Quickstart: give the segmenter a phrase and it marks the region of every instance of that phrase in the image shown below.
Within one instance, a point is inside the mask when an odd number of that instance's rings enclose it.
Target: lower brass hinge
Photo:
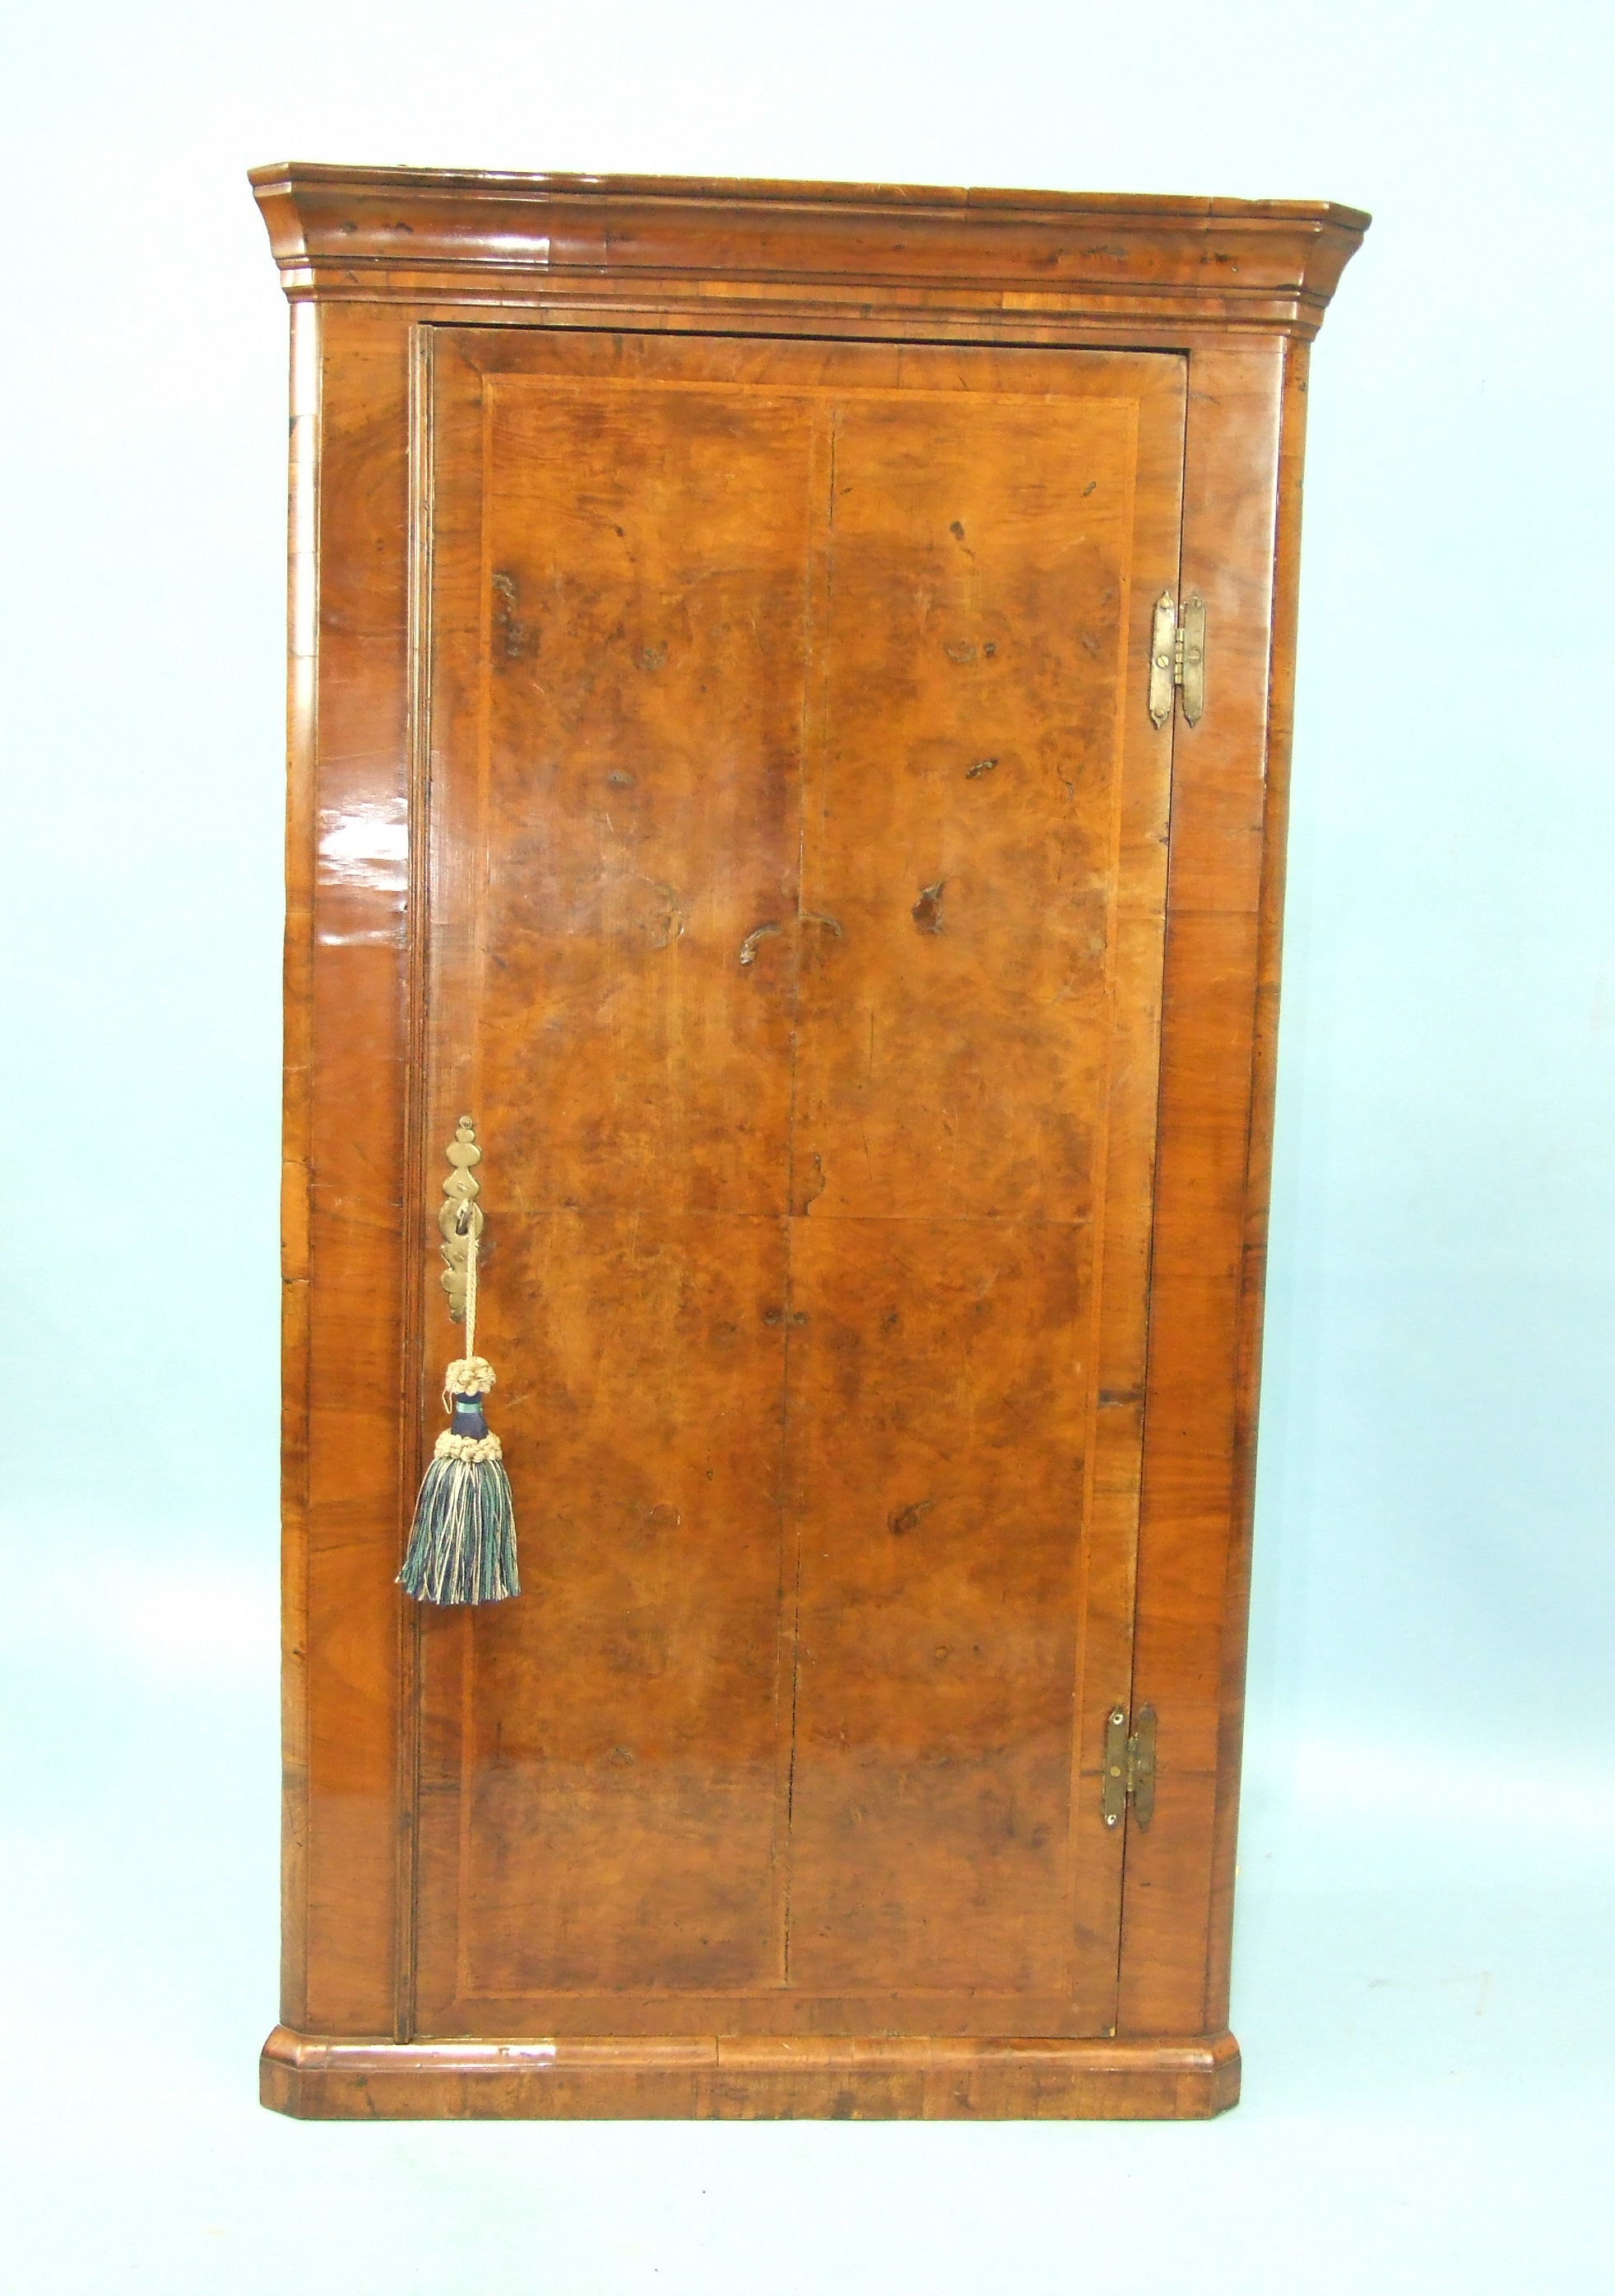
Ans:
[[[1102,1807],[1105,1825],[1114,1827],[1121,1822],[1130,1799],[1135,1823],[1147,1828],[1153,1814],[1155,1768],[1156,1711],[1151,1704],[1141,1708],[1130,1734],[1125,1708],[1114,1703],[1108,1715],[1105,1734]]]
[[[1152,618],[1149,686],[1149,712],[1157,728],[1164,725],[1171,712],[1174,690],[1181,691],[1183,716],[1191,726],[1198,725],[1205,705],[1206,605],[1198,591],[1192,591],[1184,600],[1180,614],[1168,590],[1156,603]]]

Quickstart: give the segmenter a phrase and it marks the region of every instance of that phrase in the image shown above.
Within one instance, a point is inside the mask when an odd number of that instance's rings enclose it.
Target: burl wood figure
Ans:
[[[265,2101],[302,2116],[1202,2117],[1234,2102],[1239,2068],[1226,2005],[1308,345],[1367,217],[1326,204],[273,166],[253,176],[293,314],[287,1235],[285,2019],[264,2054]],[[480,1149],[480,1332],[520,1530],[521,1594],[493,1603],[414,1603],[395,1583],[456,1335],[439,1281],[444,1152],[468,1115]]]

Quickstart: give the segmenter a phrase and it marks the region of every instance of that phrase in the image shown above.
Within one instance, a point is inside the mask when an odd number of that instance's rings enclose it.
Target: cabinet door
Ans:
[[[1178,578],[1185,367],[1176,356],[485,328],[432,332],[421,555],[429,771],[420,1152],[428,1190],[463,1110],[479,1123],[488,1218],[479,1338],[501,1375],[491,1406],[516,1490],[524,1594],[502,1607],[423,1614],[416,1932],[422,2033],[1100,2034],[1113,2025],[1122,1841],[1100,1814],[1103,1726],[1129,1685],[1171,740],[1146,708],[1151,606]],[[419,1428],[436,1431],[440,1365],[455,1345],[422,1236]]]

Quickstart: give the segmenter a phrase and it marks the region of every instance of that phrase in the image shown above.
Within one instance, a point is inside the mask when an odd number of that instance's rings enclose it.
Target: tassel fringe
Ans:
[[[413,1597],[439,1605],[471,1604],[505,1600],[520,1594],[512,1498],[497,1436],[474,1437],[447,1432],[439,1436],[418,1498],[407,1553],[398,1583]]]

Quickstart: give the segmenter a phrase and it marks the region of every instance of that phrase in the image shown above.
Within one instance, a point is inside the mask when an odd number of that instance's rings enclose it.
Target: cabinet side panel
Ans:
[[[1223,1794],[1220,1765],[1237,1740],[1224,1726],[1230,1648],[1242,1653],[1243,1548],[1238,1472],[1242,1281],[1258,983],[1283,347],[1277,340],[1195,352],[1191,365],[1181,588],[1207,601],[1207,702],[1198,727],[1179,720],[1175,745],[1160,1121],[1134,1692],[1158,1709],[1160,1771],[1153,1824],[1128,1822],[1119,2031],[1134,2035],[1201,2030],[1206,2013],[1214,1845]]]
[[[292,306],[288,529],[288,710],[282,1218],[283,1347],[282,1412],[282,1610],[283,1690],[282,2017],[295,2025],[305,2017],[307,1759],[307,1472],[309,1269],[308,1199],[312,1055],[313,904],[316,824],[316,642],[319,387],[319,329],[313,306]]]
[[[1258,931],[1253,1074],[1246,1177],[1237,1370],[1234,1507],[1223,1628],[1222,1700],[1205,2026],[1212,2030],[1227,2018],[1241,1766],[1270,1184],[1298,618],[1298,582],[1309,345],[1285,342],[1279,449],[1273,630],[1268,707],[1267,765]]]
[[[326,309],[307,358],[317,367],[317,550],[299,585],[311,659],[301,671],[298,802],[311,900],[288,1048],[308,1067],[307,1086],[296,1087],[307,1213],[307,1336],[288,1400],[306,1448],[301,1565],[291,1663],[301,1679],[303,1824],[288,1992],[314,2029],[342,2035],[393,2030],[398,1608],[395,1587],[401,1512],[399,1403],[407,861],[406,660],[407,326],[401,319]]]

